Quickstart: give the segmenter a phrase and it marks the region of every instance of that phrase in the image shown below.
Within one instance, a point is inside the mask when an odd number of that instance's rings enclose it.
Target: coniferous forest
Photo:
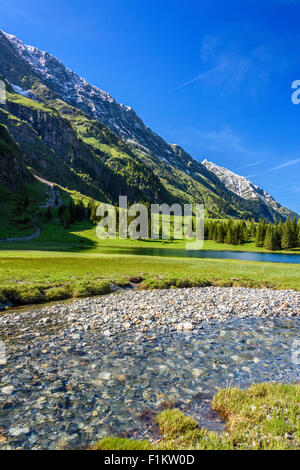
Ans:
[[[285,222],[281,220],[272,224],[268,224],[262,218],[258,223],[254,221],[236,220],[216,220],[210,219],[205,221],[204,235],[206,240],[211,240],[217,243],[232,245],[242,245],[254,239],[256,247],[265,248],[271,251],[287,250],[300,247],[300,220],[287,218]],[[68,205],[61,205],[58,212],[60,223],[66,228],[76,221],[88,220],[95,225],[100,220],[96,215],[97,204],[92,199],[86,207],[81,199],[76,204],[71,200]],[[49,208],[47,216],[50,221],[52,216]],[[149,217],[149,227],[151,222]]]
[[[249,222],[232,220],[218,221],[210,220],[205,223],[205,239],[212,240],[218,243],[222,243],[232,245],[242,245],[254,238],[256,247],[263,247],[271,251],[286,250],[292,249],[300,246],[300,221],[288,219],[284,222],[281,220],[273,224],[267,224],[262,218],[257,224],[253,221]]]

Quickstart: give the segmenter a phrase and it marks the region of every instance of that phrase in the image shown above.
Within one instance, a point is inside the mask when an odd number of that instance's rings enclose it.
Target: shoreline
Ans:
[[[71,305],[77,302],[80,302],[88,300],[95,301],[103,297],[136,291],[151,291],[156,290],[160,291],[165,290],[173,290],[194,289],[215,288],[236,289],[240,288],[245,289],[265,290],[266,289],[270,291],[289,292],[299,293],[299,290],[291,289],[282,289],[275,287],[266,287],[259,285],[251,287],[240,285],[218,285],[218,280],[215,285],[212,283],[196,286],[177,287],[174,285],[156,288],[146,284],[145,287],[141,286],[142,281],[138,283],[134,281],[129,281],[123,285],[109,281],[108,283],[112,291],[104,294],[89,295],[82,297],[69,297],[64,299],[60,299],[30,304],[12,305],[4,305],[3,309],[0,308],[0,319],[7,314],[13,315],[14,314],[21,314],[33,311],[40,311],[46,308],[67,305]]]
[[[109,336],[120,329],[129,330],[136,327],[143,332],[154,329],[164,327],[171,331],[192,331],[201,327],[201,323],[208,320],[221,322],[230,318],[247,318],[251,317],[270,318],[275,318],[279,316],[290,317],[300,317],[300,292],[292,290],[280,290],[264,288],[230,287],[222,287],[210,286],[206,287],[188,287],[146,290],[128,289],[120,289],[116,292],[98,296],[79,299],[69,299],[65,302],[43,307],[42,304],[33,310],[24,306],[21,313],[5,312],[0,317],[0,326],[3,324],[16,326],[19,320],[23,322],[40,316],[48,327],[54,319],[56,324],[61,325],[75,322],[79,330],[88,331],[93,324],[93,329],[103,330],[105,335]],[[117,327],[113,324],[117,321]]]

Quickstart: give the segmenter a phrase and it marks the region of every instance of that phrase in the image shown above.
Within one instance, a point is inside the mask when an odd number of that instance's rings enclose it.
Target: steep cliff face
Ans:
[[[22,155],[20,150],[11,137],[6,127],[0,124],[0,183],[12,191],[18,193],[22,192],[23,188],[23,181],[28,181],[29,182],[33,180],[32,177],[25,167],[22,160]]]
[[[18,84],[21,88],[30,88],[36,78],[32,71],[30,64],[27,61],[22,59],[19,54],[16,54],[15,46],[14,45],[5,34],[0,31],[1,53],[1,68],[0,66],[1,75],[5,77],[9,77],[10,82]]]

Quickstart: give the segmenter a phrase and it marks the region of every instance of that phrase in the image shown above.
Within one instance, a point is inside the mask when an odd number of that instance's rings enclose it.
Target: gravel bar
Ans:
[[[0,330],[2,338],[9,336],[21,336],[25,329],[27,335],[33,335],[35,329],[48,333],[55,329],[65,329],[65,333],[75,340],[80,331],[97,330],[108,336],[122,330],[128,330],[137,329],[144,332],[157,329],[161,332],[179,330],[192,330],[196,328],[201,328],[202,323],[208,321],[224,321],[231,317],[245,318],[252,317],[276,317],[282,315],[289,317],[300,316],[300,292],[288,290],[253,289],[249,288],[206,287],[198,288],[164,289],[160,290],[127,292],[80,300],[67,304],[60,304],[18,314],[10,314],[0,317]],[[29,322],[30,326],[25,326]]]

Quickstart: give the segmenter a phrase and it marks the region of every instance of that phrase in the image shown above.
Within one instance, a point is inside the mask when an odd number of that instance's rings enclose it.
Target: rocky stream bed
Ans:
[[[6,361],[0,365],[0,449],[50,449],[87,447],[107,434],[157,439],[152,417],[164,407],[176,406],[192,416],[206,429],[223,430],[223,421],[210,409],[211,398],[218,389],[228,386],[245,387],[255,382],[270,381],[296,382],[300,380],[300,367],[295,348],[300,348],[300,292],[262,289],[208,287],[200,288],[126,292],[51,306],[26,312],[5,314],[0,317],[0,339],[5,345]]]

